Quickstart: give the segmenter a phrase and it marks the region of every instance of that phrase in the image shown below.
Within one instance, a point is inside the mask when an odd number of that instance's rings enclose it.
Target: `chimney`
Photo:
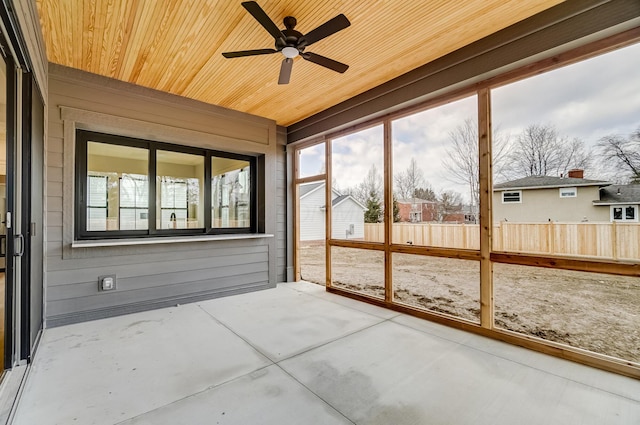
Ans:
[[[571,178],[583,178],[584,174],[584,170],[582,169],[572,169],[568,171],[568,177]]]

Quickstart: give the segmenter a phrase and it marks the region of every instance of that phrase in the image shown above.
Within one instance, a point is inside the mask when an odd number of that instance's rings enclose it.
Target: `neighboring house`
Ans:
[[[325,182],[320,182],[300,184],[299,191],[300,231],[300,241],[325,240]],[[332,237],[336,239],[364,239],[364,213],[367,209],[350,195],[344,195],[332,188]]]
[[[603,211],[603,215],[607,213],[610,221],[629,222],[638,222],[640,209],[640,184],[635,184],[631,185],[611,185],[600,189],[600,195],[598,200],[594,200],[593,204],[596,208]]]
[[[603,208],[594,207],[594,202],[600,199],[600,189],[611,184],[607,181],[584,179],[582,170],[571,170],[566,177],[540,176],[531,176],[494,185],[493,194],[493,221],[539,222],[556,221],[572,222],[589,221],[610,221],[609,211]]]
[[[411,198],[407,199],[403,199],[397,200],[397,204],[399,212],[399,222],[424,222],[437,221],[437,203],[435,202],[417,198]]]

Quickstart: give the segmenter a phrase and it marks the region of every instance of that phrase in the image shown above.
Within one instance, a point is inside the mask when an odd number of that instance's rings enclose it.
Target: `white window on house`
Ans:
[[[521,191],[506,191],[502,192],[502,202],[505,203],[521,203],[522,201],[522,195]]]
[[[611,221],[625,221],[638,222],[638,205],[612,205],[611,208]]]
[[[575,187],[567,187],[563,188],[559,188],[559,194],[560,198],[565,198],[576,197],[577,195],[577,188]]]

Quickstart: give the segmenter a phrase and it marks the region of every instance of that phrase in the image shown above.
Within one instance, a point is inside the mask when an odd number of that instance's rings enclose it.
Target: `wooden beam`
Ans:
[[[325,198],[325,253],[326,256],[325,261],[325,270],[326,274],[325,279],[327,289],[331,288],[332,284],[331,274],[332,270],[331,263],[331,248],[330,244],[332,232],[332,201],[331,197],[332,175],[332,140],[325,140],[325,167],[326,171]]]
[[[560,269],[617,275],[636,277],[640,277],[640,263],[619,261],[603,260],[571,257],[551,256],[540,256],[516,253],[498,252],[493,252],[491,255],[491,262],[528,266]]]
[[[294,248],[293,252],[294,264],[294,279],[296,282],[301,280],[300,250],[300,217],[299,188],[299,184],[294,184],[293,193],[294,224],[293,229],[293,238]]]
[[[390,249],[392,238],[393,216],[393,175],[392,166],[393,162],[392,149],[392,124],[390,120],[385,120],[383,124],[384,126],[384,182],[383,186],[384,194],[384,241],[385,255],[384,259],[385,271],[385,301],[389,302],[393,302],[393,264],[392,253]]]
[[[478,118],[479,156],[480,226],[480,311],[481,326],[488,329],[492,329],[494,325],[493,283],[492,266],[490,255],[492,248],[492,228],[493,224],[491,202],[492,204],[492,168],[491,133],[491,116],[490,93],[489,89],[485,88],[478,91]]]
[[[381,242],[372,242],[360,241],[341,239],[331,239],[327,242],[329,246],[333,246],[347,248],[352,248],[368,250],[385,251],[385,244]]]
[[[429,256],[467,260],[480,260],[481,256],[480,252],[476,250],[467,250],[451,248],[444,248],[424,246],[397,244],[391,244],[390,249],[391,252],[406,254]]]

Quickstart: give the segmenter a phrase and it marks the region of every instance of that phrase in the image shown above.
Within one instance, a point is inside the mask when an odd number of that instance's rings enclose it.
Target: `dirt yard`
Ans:
[[[640,363],[640,278],[634,278],[579,272],[500,264],[494,264],[494,279],[495,319],[497,327]],[[475,261],[397,254],[393,258],[394,297],[398,302],[479,322],[479,263]],[[377,297],[384,297],[384,268],[383,253],[379,252],[335,247],[332,255],[333,285],[343,287]],[[301,273],[303,279],[324,285],[325,281],[324,245],[312,244],[301,247]]]

